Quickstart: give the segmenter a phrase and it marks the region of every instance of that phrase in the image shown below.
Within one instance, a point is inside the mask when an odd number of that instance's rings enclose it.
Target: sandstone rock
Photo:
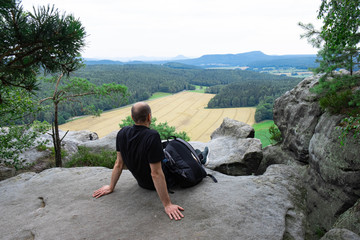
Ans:
[[[287,92],[275,101],[274,106],[274,121],[281,132],[283,138],[282,147],[294,153],[295,158],[300,161],[304,162],[308,161],[309,142],[313,134],[319,118],[322,113],[318,102],[317,96],[308,90],[317,84],[319,76],[307,78],[301,82],[293,89]]]
[[[270,145],[262,149],[263,155],[263,157],[257,171],[256,170],[256,175],[260,175],[264,173],[269,166],[275,164],[285,164],[290,166],[293,165],[300,165],[300,163],[295,160],[293,155],[290,153],[282,149],[280,145]]]
[[[321,116],[321,117],[309,145],[310,158],[309,161],[311,167],[317,171],[326,182],[339,186],[346,186],[355,189],[359,189],[360,177],[360,153],[359,140],[354,138],[351,136],[346,139],[346,142],[343,147],[340,143],[339,136],[341,135],[341,131],[336,128],[341,120],[344,116],[339,115],[337,116],[330,116],[327,112]]]
[[[86,130],[81,131],[69,131],[65,137],[62,142],[62,149],[66,151],[66,155],[63,159],[63,163],[69,160],[78,150],[78,144],[90,142],[98,139],[98,135],[96,133]],[[44,151],[39,151],[36,146],[42,142],[46,147],[51,148],[53,147],[53,142],[52,137],[49,132],[39,136],[35,141],[35,145],[30,148],[25,150],[24,152],[19,155],[20,159],[25,160],[25,164],[30,164],[38,162],[40,159],[49,158],[51,157],[51,151],[48,150]],[[60,139],[65,135],[66,131],[59,130]]]
[[[261,147],[262,147],[260,140],[253,138],[241,139],[230,137],[219,137],[213,139],[207,143],[191,142],[191,145],[195,148],[202,150],[207,146],[209,148],[208,159],[208,163],[206,167],[223,173],[225,174],[237,176],[244,175],[250,175],[256,172],[262,159],[263,155]]]
[[[219,137],[228,136],[236,138],[254,138],[255,131],[254,130],[251,126],[245,123],[228,118],[224,118],[223,122],[220,127],[215,130],[211,135],[211,139],[213,139]]]
[[[341,215],[336,221],[333,227],[334,228],[345,228],[359,235],[360,235],[360,199],[359,199],[354,206]]]
[[[332,229],[324,235],[321,239],[322,240],[360,240],[360,236],[354,233],[347,229]]]
[[[15,174],[15,169],[13,168],[11,168],[0,165],[0,181],[5,179],[13,177]]]
[[[141,189],[128,171],[124,171],[114,192],[99,199],[92,198],[92,192],[103,185],[109,183],[112,170],[104,168],[81,168],[65,169],[57,168],[46,170],[38,174],[32,173],[23,174],[0,182],[1,239],[38,239],[156,239],[276,239],[305,239],[305,220],[304,191],[298,168],[281,165],[274,165],[269,167],[265,174],[261,176],[227,176],[217,172],[213,172],[219,182],[214,184],[209,178],[205,178],[202,182],[193,188],[183,189],[178,189],[171,196],[172,201],[184,207],[185,218],[177,222],[169,220],[155,191]]]
[[[309,145],[309,150],[310,156],[309,160],[310,166],[308,172],[308,197],[309,221],[313,226],[316,222],[322,227],[326,229],[330,229],[338,217],[353,205],[358,199],[360,195],[359,183],[360,181],[360,150],[358,140],[351,137],[347,139],[344,146],[341,145],[339,139],[340,131],[335,128],[343,116],[331,116],[326,112],[320,119]]]
[[[116,146],[115,148],[116,142],[116,138],[118,131],[114,131],[102,138],[95,141],[91,141],[85,142],[78,144],[81,146],[87,147],[91,149],[91,151],[96,152],[100,152],[103,150],[116,151]]]
[[[319,174],[313,169],[309,167],[306,174],[307,178],[305,180],[307,188],[307,201],[308,215],[307,219],[309,226],[309,230],[312,232],[316,232],[319,228],[321,229],[330,230],[338,217],[352,206],[357,199],[355,192],[353,195],[344,193],[346,190],[349,194],[351,191],[351,189],[345,186],[338,186],[325,182]]]
[[[80,131],[69,131],[64,140],[69,139],[70,139],[75,142],[81,143],[95,140],[99,139],[97,133],[87,130],[82,130]],[[67,131],[63,131],[59,130],[61,131],[60,135],[63,136],[66,132]]]

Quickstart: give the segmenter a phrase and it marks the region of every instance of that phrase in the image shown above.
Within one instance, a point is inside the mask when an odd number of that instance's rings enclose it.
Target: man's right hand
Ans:
[[[185,210],[181,207],[177,205],[173,204],[169,204],[168,206],[165,206],[165,211],[167,215],[168,215],[171,220],[173,219],[177,220],[181,220],[185,216],[180,212]]]
[[[110,187],[111,186],[107,185],[104,186],[99,189],[95,191],[94,190],[93,197],[98,198],[104,195],[106,195],[112,193],[113,191]]]

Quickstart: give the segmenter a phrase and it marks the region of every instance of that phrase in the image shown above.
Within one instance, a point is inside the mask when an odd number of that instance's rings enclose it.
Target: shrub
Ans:
[[[340,136],[339,136],[341,145],[344,145],[346,138],[350,133],[351,132],[353,133],[353,137],[359,139],[360,133],[360,114],[358,114],[358,115],[345,118],[340,122],[340,126],[337,128],[340,129],[342,132]]]
[[[327,94],[319,100],[319,105],[320,103],[321,108],[326,109],[331,113],[334,114],[340,113],[345,108],[349,107],[348,103],[351,101],[351,90],[341,92],[337,93],[329,93]]]
[[[66,163],[65,162],[65,167],[69,168],[70,167],[75,167],[94,166],[105,167],[109,168],[113,168],[114,164],[116,160],[116,152],[114,151],[106,151],[104,150],[99,153],[95,153],[91,152],[89,148],[83,146],[79,146],[78,148],[78,152],[73,156],[71,160]]]
[[[156,130],[160,135],[160,137],[162,140],[166,140],[167,139],[171,136],[173,136],[181,138],[187,141],[191,140],[190,139],[186,132],[182,131],[183,132],[176,132],[176,131],[175,127],[171,126],[169,126],[167,122],[163,123],[156,124],[156,118],[152,118],[152,122],[151,123],[150,128]],[[120,128],[122,128],[126,126],[131,126],[135,124],[131,117],[129,116],[125,118],[127,119],[123,119],[121,124],[119,124]]]
[[[274,144],[282,142],[282,136],[280,131],[276,125],[274,124],[269,128],[270,138],[271,142]]]

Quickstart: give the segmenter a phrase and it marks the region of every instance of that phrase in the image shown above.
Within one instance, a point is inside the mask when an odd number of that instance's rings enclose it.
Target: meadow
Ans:
[[[226,117],[247,123],[252,126],[255,122],[255,114],[256,108],[247,107],[235,108],[207,109],[206,107],[210,99],[214,97],[214,94],[208,94],[186,91],[158,98],[147,101],[152,109],[152,115],[157,119],[157,123],[166,122],[171,126],[175,127],[177,131],[186,131],[192,141],[208,142],[213,131],[220,126],[224,118]],[[119,123],[129,115],[131,106],[128,106],[102,113],[100,117],[87,116],[69,122],[60,126],[60,129],[65,131],[68,130],[72,131],[81,130],[89,130],[97,133],[100,138],[105,136],[114,131],[119,130]]]

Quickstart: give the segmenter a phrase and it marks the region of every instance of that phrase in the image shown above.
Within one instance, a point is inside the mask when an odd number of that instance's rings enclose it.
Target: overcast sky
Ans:
[[[298,54],[314,54],[318,51],[307,43],[306,39],[300,39],[300,34],[304,32],[297,24],[298,22],[313,23],[317,22],[316,16],[321,0],[165,0],[27,0],[23,0],[22,4],[26,10],[32,10],[32,6],[54,4],[56,8],[71,14],[80,19],[85,28],[88,35],[86,39],[87,44],[82,55],[87,58],[122,60],[125,58],[136,59],[141,56],[152,57],[174,57],[180,55],[188,57],[197,57],[207,54],[234,54],[258,50],[271,55]]]

